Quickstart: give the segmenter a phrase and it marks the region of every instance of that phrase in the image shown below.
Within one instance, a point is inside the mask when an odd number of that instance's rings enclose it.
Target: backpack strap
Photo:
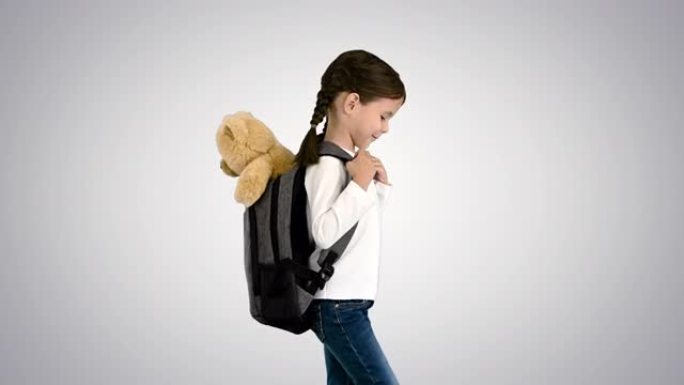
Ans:
[[[322,250],[317,262],[321,267],[318,276],[318,284],[321,289],[334,273],[333,265],[343,253],[351,239],[358,225],[358,221],[337,241],[329,248]],[[333,142],[323,140],[319,144],[319,156],[328,155],[333,156],[339,159],[344,163],[355,158]],[[345,167],[346,180],[342,188],[343,191],[351,181],[351,177]]]
[[[343,149],[338,145],[330,141],[322,140],[318,145],[319,152],[317,153],[320,155],[330,155],[335,156],[344,160],[349,160],[353,159],[353,156]]]

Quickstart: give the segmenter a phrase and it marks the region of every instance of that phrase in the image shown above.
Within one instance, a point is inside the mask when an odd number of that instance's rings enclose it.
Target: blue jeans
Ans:
[[[358,385],[375,384],[398,385],[399,383],[388,362],[374,334],[368,315],[368,311],[374,304],[373,300],[354,299],[350,300],[330,300],[314,299],[308,309],[312,322],[311,329],[324,346],[325,361],[327,373],[327,385]]]

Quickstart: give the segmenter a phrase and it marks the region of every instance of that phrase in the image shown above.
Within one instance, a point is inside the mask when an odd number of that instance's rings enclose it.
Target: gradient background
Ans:
[[[243,262],[242,207],[232,200],[236,181],[221,173],[214,135],[222,116],[247,109],[275,130],[282,143],[295,151],[308,128],[323,70],[342,51],[362,47],[382,57],[400,73],[407,88],[407,102],[391,122],[391,131],[369,149],[384,161],[394,190],[384,219],[380,291],[370,314],[377,336],[402,384],[684,384],[683,307],[684,150],[683,5],[672,2],[428,2],[259,2],[66,2],[2,1],[0,14],[2,112],[0,234],[0,384],[324,384],[325,374],[322,346],[312,333],[298,336],[259,324],[250,318]]]

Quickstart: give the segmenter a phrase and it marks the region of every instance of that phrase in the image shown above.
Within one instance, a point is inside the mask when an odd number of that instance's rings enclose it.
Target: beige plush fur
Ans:
[[[216,134],[216,140],[219,152],[221,156],[220,167],[226,175],[233,177],[239,177],[234,195],[235,200],[247,207],[255,203],[265,190],[267,183],[278,176],[283,174],[294,167],[294,154],[278,142],[271,130],[261,121],[246,111],[240,111],[224,116]]]

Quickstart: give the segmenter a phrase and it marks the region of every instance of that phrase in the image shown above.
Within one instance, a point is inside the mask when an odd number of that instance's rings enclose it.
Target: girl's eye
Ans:
[[[385,117],[381,116],[381,119],[384,120],[385,120]]]

